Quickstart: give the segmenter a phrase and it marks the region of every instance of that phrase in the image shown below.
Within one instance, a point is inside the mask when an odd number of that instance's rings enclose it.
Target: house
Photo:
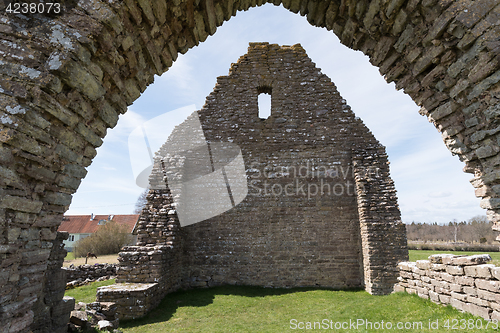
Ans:
[[[118,224],[126,227],[127,231],[134,235],[132,244],[135,244],[137,236],[134,232],[140,215],[138,214],[122,215],[96,215],[92,214],[90,215],[70,215],[64,216],[61,224],[58,229],[58,231],[65,231],[69,233],[69,239],[64,241],[64,246],[67,251],[73,251],[75,243],[79,240],[89,236],[98,230],[99,226],[103,225],[112,220]]]

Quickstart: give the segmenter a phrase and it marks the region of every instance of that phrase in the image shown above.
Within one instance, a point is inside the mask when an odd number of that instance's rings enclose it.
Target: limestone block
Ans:
[[[485,264],[490,261],[491,261],[491,259],[490,255],[486,254],[479,254],[481,255],[476,255],[460,257],[455,257],[451,260],[453,265],[460,265],[464,266],[469,265],[478,265]]]
[[[427,276],[423,276],[422,275],[421,280],[426,283],[430,283],[431,280],[433,280],[429,277]]]
[[[461,266],[453,266],[447,265],[446,268],[446,272],[452,275],[464,275],[464,268]]]
[[[477,294],[479,298],[489,301],[493,302],[500,303],[500,296],[499,294],[484,290],[480,289],[477,289]]]
[[[467,294],[467,295],[476,296],[477,296],[477,288],[473,287],[465,286],[463,288],[463,292]]]
[[[429,293],[427,288],[419,287],[415,288],[417,289],[417,292],[421,298],[420,294],[421,295],[428,295],[428,293]]]
[[[399,262],[398,265],[399,269],[404,271],[411,272],[412,272],[412,267],[417,265],[413,262]]]
[[[455,282],[455,278],[454,276],[450,274],[445,272],[441,272],[440,275],[443,280],[448,282],[453,283]]]
[[[490,319],[490,314],[492,310],[485,307],[479,306],[475,304],[470,303],[466,303],[463,309],[465,311],[477,316],[481,317],[485,319]]]
[[[97,324],[99,330],[106,331],[113,331],[114,327],[113,323],[107,320],[99,320]]]
[[[446,265],[442,264],[432,263],[431,266],[431,270],[439,272],[440,271],[445,271],[446,269]]]
[[[451,302],[451,296],[442,294],[439,294],[439,301],[444,304],[450,304]]]
[[[490,269],[490,270],[492,277],[498,280],[500,280],[500,267],[494,267]]]
[[[449,303],[455,308],[462,311],[466,311],[466,303],[455,298],[451,297],[450,301]]]
[[[439,295],[439,294],[433,291],[429,291],[429,296],[430,300],[437,303],[438,302],[440,302]]]
[[[87,324],[88,321],[86,312],[84,311],[72,311],[70,317],[70,322],[74,324],[85,328]]]
[[[490,319],[493,320],[498,320],[496,321],[500,322],[500,312],[495,310],[491,312]]]
[[[494,302],[495,301],[490,301],[489,303],[489,307],[493,309],[495,311],[496,311],[500,312],[500,303]]]
[[[429,299],[429,297],[428,293],[421,293],[417,292],[417,295],[421,298],[425,299]]]
[[[500,281],[494,280],[488,280],[480,279],[476,279],[475,282],[476,287],[481,289],[500,293]]]
[[[413,279],[413,273],[406,271],[402,270],[401,272],[400,270],[400,277],[404,278],[405,279]]]
[[[406,291],[405,287],[400,284],[396,284],[394,287],[394,292],[404,292]]]
[[[419,269],[416,265],[411,267],[412,268],[412,272],[415,274],[415,278],[418,276],[425,275],[425,270],[423,270]]]
[[[413,288],[406,288],[407,293],[412,294],[417,294],[417,290]]]
[[[431,262],[428,260],[417,260],[416,263],[416,267],[422,270],[426,270],[431,268]]]
[[[490,306],[490,302],[487,301],[480,298],[468,295],[467,294],[466,300],[468,303],[472,303],[477,305],[485,307],[489,307]]]
[[[444,281],[436,280],[432,279],[434,280],[431,280],[431,284],[436,287],[441,288],[446,288],[444,287],[448,284]]]
[[[463,275],[465,276],[455,276],[455,283],[458,284],[465,286],[475,286],[474,278],[467,276]],[[465,271],[465,268],[464,269]]]
[[[436,254],[428,257],[429,261],[434,264],[450,264],[451,262],[451,258],[455,256],[456,255],[450,254]],[[446,262],[442,261],[445,260]]]
[[[477,277],[477,267],[475,266],[465,266],[464,268],[464,272],[466,276],[473,277]]]
[[[495,265],[491,264],[482,264],[484,265],[480,265],[476,266],[477,270],[477,277],[485,278],[489,279],[492,278],[491,269],[496,267]]]
[[[435,288],[435,292],[436,292],[440,294],[447,295],[451,295],[451,291],[449,289],[437,287]]]
[[[463,287],[459,284],[451,284],[450,286],[450,290],[456,292],[460,293],[461,292],[463,291]]]
[[[465,294],[455,292],[451,292],[451,297],[458,300],[465,302],[467,297],[467,295]]]
[[[94,310],[86,310],[87,317],[92,325],[96,325],[99,321],[107,319],[105,318],[107,317],[103,314]]]

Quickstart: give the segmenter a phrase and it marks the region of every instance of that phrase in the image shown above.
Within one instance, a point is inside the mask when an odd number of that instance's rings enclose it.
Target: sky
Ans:
[[[469,181],[473,176],[462,171],[464,164],[446,148],[439,132],[426,118],[418,114],[419,107],[402,91],[396,91],[394,83],[387,84],[376,68],[369,63],[367,56],[343,46],[331,31],[311,26],[304,17],[287,11],[281,6],[266,5],[241,12],[220,27],[215,34],[177,59],[169,70],[161,76],[156,76],[154,81],[120,118],[116,127],[108,130],[106,137],[78,190],[74,195],[66,215],[87,214],[129,214],[133,212],[137,199],[144,189],[136,185],[137,162],[146,163],[133,150],[132,162],[129,152],[130,133],[138,134],[138,126],[154,124],[164,137],[192,111],[201,109],[207,96],[212,92],[218,76],[227,75],[231,64],[247,53],[248,42],[266,42],[287,45],[301,44],[317,67],[333,81],[341,95],[382,144],[386,146],[390,163],[390,171],[396,187],[403,222],[444,223],[454,220],[463,221],[477,215],[484,215],[485,211],[479,207],[479,199],[475,197],[473,188]]]

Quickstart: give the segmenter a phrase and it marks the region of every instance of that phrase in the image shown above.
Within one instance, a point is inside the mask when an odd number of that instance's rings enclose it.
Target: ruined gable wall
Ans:
[[[181,1],[171,6],[164,1],[115,1],[81,0],[73,10],[64,13],[60,18],[45,20],[46,27],[34,26],[32,17],[11,21],[11,17],[2,11],[0,21],[2,60],[0,67],[0,161],[1,165],[0,240],[0,282],[2,286],[0,325],[5,330],[26,331],[32,315],[30,308],[42,291],[42,277],[47,265],[51,241],[74,192],[78,187],[108,128],[115,125],[117,119],[153,80],[153,75],[165,72],[176,58],[215,32],[217,27],[240,11],[262,4],[262,2],[224,0],[200,2]],[[466,164],[465,171],[474,174],[473,185],[490,220],[499,228],[500,214],[498,159],[498,112],[500,69],[498,36],[500,0],[454,1],[385,1],[327,2],[282,0],[283,7],[305,16],[312,25],[329,29],[349,48],[362,51],[387,79],[412,97],[442,134],[445,145]],[[18,280],[29,277],[30,283],[18,285]],[[38,259],[29,265],[26,257]]]
[[[212,142],[232,142],[241,147],[248,176],[249,194],[244,201],[228,212],[197,224],[182,228],[184,256],[184,284],[189,286],[212,285],[227,283],[288,287],[292,286],[361,287],[364,282],[359,220],[352,160],[353,149],[380,148],[379,144],[345,103],[330,80],[317,69],[300,46],[286,47],[257,43],[251,45],[248,53],[232,66],[229,76],[219,78],[215,90],[207,99],[207,103],[199,113],[207,141]],[[260,91],[272,92],[272,113],[268,119],[259,119],[257,99]]]

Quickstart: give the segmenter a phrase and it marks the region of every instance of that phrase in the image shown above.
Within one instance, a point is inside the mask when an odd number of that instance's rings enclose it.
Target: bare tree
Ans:
[[[492,223],[483,215],[479,215],[471,218],[467,221],[458,221],[454,219],[445,225],[439,225],[436,223],[429,224],[412,222],[406,226],[408,240],[415,241],[429,241],[460,242],[473,243],[477,242],[490,244],[494,242],[498,232],[492,230]]]
[[[147,203],[147,197],[149,190],[150,189],[145,189],[139,196],[135,205],[134,214],[139,214],[143,211],[142,210]]]

